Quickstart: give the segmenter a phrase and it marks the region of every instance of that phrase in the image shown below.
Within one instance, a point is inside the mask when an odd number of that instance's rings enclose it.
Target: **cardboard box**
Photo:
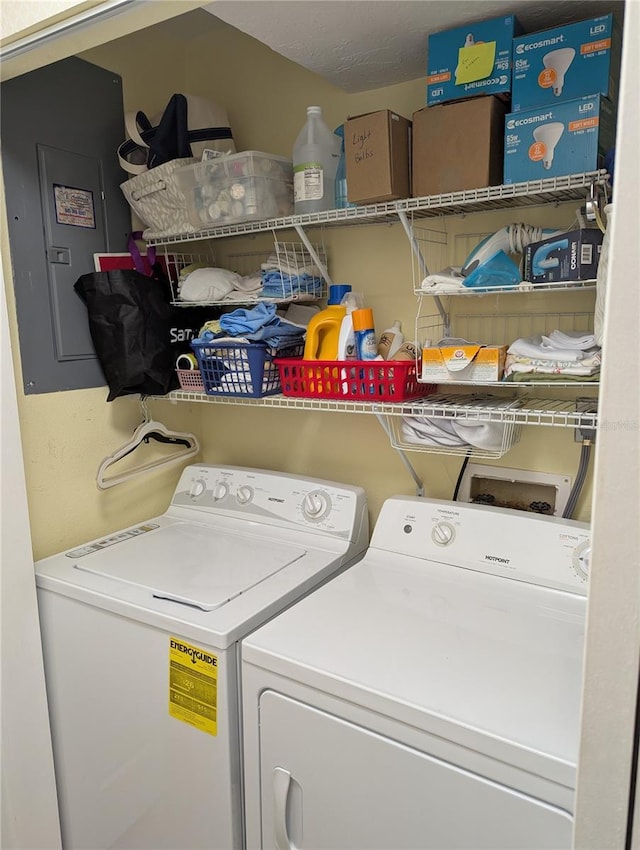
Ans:
[[[448,383],[460,381],[478,383],[500,381],[503,375],[507,346],[482,345],[470,343],[456,346],[428,347],[422,349],[422,369],[421,380],[433,383]]]
[[[514,15],[508,15],[464,25],[460,27],[428,35],[427,76],[427,104],[431,105],[480,95],[493,94],[508,98],[512,83],[512,40],[523,31]]]
[[[345,123],[344,134],[348,201],[359,204],[380,202],[408,198],[410,193],[410,147],[411,121],[388,110],[381,110],[347,119]]]
[[[555,104],[559,99],[569,100],[588,95],[601,94],[616,103],[617,98],[621,56],[621,30],[611,14],[610,14],[527,35],[514,39],[513,54],[512,112],[516,112],[534,107]]]
[[[504,183],[508,184],[594,171],[600,167],[603,154],[613,146],[615,135],[615,114],[609,101],[600,94],[557,103],[550,107],[541,107],[509,114],[505,119]]]
[[[423,108],[413,114],[412,173],[412,193],[414,197],[446,193],[502,184],[503,178],[504,119],[508,107],[496,97],[490,96],[455,103]]]
[[[523,279],[532,282],[576,281],[595,279],[602,246],[603,234],[597,227],[588,229],[578,229],[539,241],[526,246],[523,258]]]

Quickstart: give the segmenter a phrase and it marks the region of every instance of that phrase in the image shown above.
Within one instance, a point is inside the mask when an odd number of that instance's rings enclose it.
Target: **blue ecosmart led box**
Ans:
[[[600,167],[601,157],[614,144],[615,128],[615,114],[611,103],[601,95],[596,95],[556,103],[549,107],[541,107],[508,114],[505,119],[504,184],[508,184],[594,171]]]
[[[615,103],[617,98],[621,56],[621,31],[613,16],[611,14],[515,38],[513,44],[513,75],[511,108],[513,112],[538,106],[551,105],[559,101],[600,93]]]
[[[509,15],[464,25],[456,28],[428,35],[427,75],[427,105],[431,105],[486,94],[508,96],[511,91],[512,73],[512,44],[514,36],[521,33],[522,29],[515,16]]]

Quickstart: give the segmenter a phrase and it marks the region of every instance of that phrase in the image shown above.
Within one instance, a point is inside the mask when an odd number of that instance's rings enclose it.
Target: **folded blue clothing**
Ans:
[[[249,309],[241,308],[221,316],[220,323],[223,333],[229,336],[241,336],[251,342],[263,342],[275,349],[303,342],[305,333],[300,327],[285,320],[276,315],[276,304],[259,303],[256,307]]]
[[[289,275],[276,270],[262,271],[262,288],[261,297],[286,297],[298,293],[313,294],[319,296],[323,295],[324,279],[305,274],[299,275]]]

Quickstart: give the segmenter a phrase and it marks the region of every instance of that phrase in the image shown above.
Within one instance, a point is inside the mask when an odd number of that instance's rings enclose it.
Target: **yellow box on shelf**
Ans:
[[[482,345],[470,343],[461,343],[448,346],[430,346],[422,349],[422,381],[437,383],[444,383],[460,381],[465,382],[472,381],[478,383],[499,381],[503,376],[507,345]]]

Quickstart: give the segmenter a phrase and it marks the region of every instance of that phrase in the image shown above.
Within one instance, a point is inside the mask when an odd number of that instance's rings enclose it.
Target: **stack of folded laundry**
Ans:
[[[305,259],[296,251],[279,250],[268,257],[259,270],[244,276],[227,269],[211,267],[204,263],[194,263],[181,270],[178,282],[178,300],[191,302],[243,302],[263,300],[315,300],[324,294],[324,280],[320,271],[309,258]]]
[[[311,262],[310,258],[303,259],[297,251],[290,251],[280,248],[277,253],[271,254],[266,261],[261,265],[262,297],[281,298],[300,300],[311,300],[322,296],[324,289],[324,280],[318,268]]]
[[[194,303],[256,300],[262,290],[262,282],[259,274],[249,275],[244,277],[230,270],[198,264],[194,264],[184,268],[181,272],[178,283],[178,296],[180,300]]]
[[[505,364],[504,380],[514,382],[587,382],[599,380],[601,359],[601,349],[596,344],[593,333],[554,330],[549,335],[536,335],[515,340],[508,348]]]

